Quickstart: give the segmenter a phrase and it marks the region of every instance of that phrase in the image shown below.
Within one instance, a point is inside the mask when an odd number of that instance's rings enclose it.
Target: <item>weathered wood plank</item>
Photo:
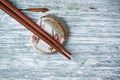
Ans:
[[[67,60],[60,55],[61,54],[46,55],[42,55],[35,51],[31,44],[30,43],[29,38],[30,32],[26,29],[20,24],[1,10],[0,11],[0,66],[0,80],[70,80],[119,80],[120,78],[120,4],[120,0],[73,0],[75,1],[69,0],[22,0],[24,1],[18,0],[8,0],[19,9],[24,9],[30,7],[44,7],[49,8],[49,11],[45,13],[37,12],[39,13],[35,12],[21,11],[24,13],[29,17],[35,22],[42,16],[44,15],[51,14],[55,15],[62,19],[66,24],[68,29],[68,40],[65,46],[68,49],[73,53],[71,61]]]

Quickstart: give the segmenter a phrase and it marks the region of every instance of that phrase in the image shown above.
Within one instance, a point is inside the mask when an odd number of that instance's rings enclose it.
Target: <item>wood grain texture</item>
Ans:
[[[0,44],[0,80],[119,80],[120,78],[120,4],[120,0],[76,0],[72,1],[68,0],[22,0],[24,1],[18,0],[8,0],[19,9],[23,9],[31,7],[42,7],[49,8],[50,11],[49,11],[45,13],[37,12],[32,13],[34,12],[23,11],[23,14],[24,13],[28,16],[35,22],[43,15],[52,14],[57,16],[67,24],[68,32],[68,36],[69,34],[68,40],[65,45],[66,48],[70,50],[73,54],[72,56],[72,60],[70,61],[66,59],[57,53],[52,55],[42,55],[35,51],[30,43],[29,38],[31,33],[20,24],[13,19],[0,9]]]

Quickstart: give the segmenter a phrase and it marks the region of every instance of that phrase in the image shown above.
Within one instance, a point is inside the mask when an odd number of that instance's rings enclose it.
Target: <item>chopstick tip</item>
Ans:
[[[71,60],[71,57],[67,58],[70,60]]]

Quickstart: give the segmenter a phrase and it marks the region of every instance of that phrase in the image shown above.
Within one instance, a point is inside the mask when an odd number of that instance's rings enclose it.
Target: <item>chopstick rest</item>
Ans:
[[[42,16],[37,22],[38,25],[45,31],[49,34],[57,41],[61,44],[64,45],[65,42],[67,38],[67,33],[66,29],[67,29],[63,22],[57,17],[52,15],[45,15],[47,16]],[[38,36],[37,36],[33,33],[31,31],[30,36],[30,41],[35,49],[41,53],[44,54],[50,54],[55,52],[57,51],[42,40],[43,39],[38,38]]]

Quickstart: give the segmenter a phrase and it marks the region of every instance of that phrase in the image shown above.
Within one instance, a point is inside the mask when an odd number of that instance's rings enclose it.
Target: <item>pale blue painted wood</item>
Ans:
[[[49,8],[50,11],[49,11],[45,13],[38,13],[34,12],[22,11],[24,13],[29,17],[35,22],[42,16],[45,15],[49,14],[53,14],[57,16],[63,20],[67,25],[68,29],[68,36],[69,34],[68,40],[65,46],[68,49],[73,53],[71,62],[59,54],[47,55],[42,55],[35,51],[31,45],[29,41],[29,33],[31,33],[20,24],[1,10],[0,11],[0,66],[0,80],[120,80],[120,4],[120,0],[76,0],[72,1],[68,0],[17,0],[8,0],[19,9],[24,9],[30,7],[44,7]],[[97,9],[95,10],[91,10],[90,7],[93,7]]]

